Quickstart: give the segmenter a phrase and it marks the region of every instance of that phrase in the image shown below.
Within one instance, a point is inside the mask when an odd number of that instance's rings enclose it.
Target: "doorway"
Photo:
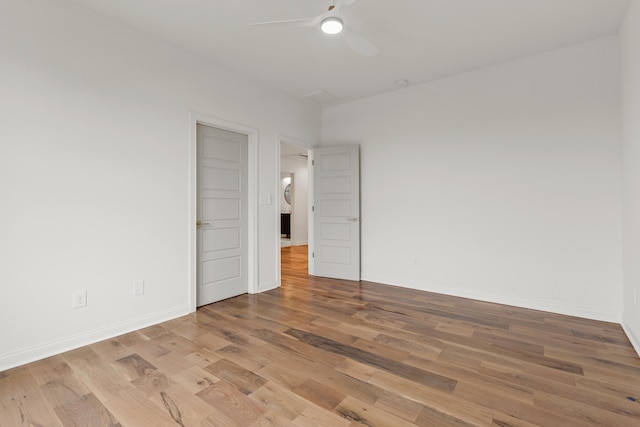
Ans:
[[[197,218],[196,222],[197,240],[197,278],[198,286],[197,305],[202,306],[248,292],[247,267],[248,241],[247,237],[248,221],[247,209],[248,139],[246,135],[204,125],[197,124]]]
[[[296,199],[294,187],[294,173],[290,172],[280,172],[280,235],[281,247],[286,247],[291,246],[292,224],[292,219],[294,199]]]
[[[199,306],[247,292],[254,293],[258,292],[256,279],[257,265],[257,129],[198,114],[192,113],[190,117],[191,127],[190,150],[189,215],[189,305],[192,312]]]
[[[282,270],[291,268],[290,257],[290,252],[308,251],[309,237],[309,167],[308,162],[309,150],[300,146],[289,144],[280,140],[280,166],[279,175],[280,179],[279,188],[280,195],[275,200],[279,200],[280,212],[280,277],[282,280]],[[308,271],[308,264],[307,257],[295,257],[296,261],[295,269]]]

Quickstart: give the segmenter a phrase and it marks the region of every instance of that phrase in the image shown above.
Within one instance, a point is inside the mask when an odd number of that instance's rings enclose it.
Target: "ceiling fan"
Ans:
[[[263,22],[250,24],[252,26],[276,26],[305,27],[320,26],[323,32],[330,34],[342,34],[348,46],[356,52],[366,56],[373,56],[378,54],[379,50],[373,43],[363,36],[351,30],[345,26],[343,21],[339,16],[341,10],[355,3],[358,0],[332,0],[327,12],[311,18]]]

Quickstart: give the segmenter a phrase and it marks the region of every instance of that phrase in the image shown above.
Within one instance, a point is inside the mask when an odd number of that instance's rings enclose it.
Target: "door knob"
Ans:
[[[197,220],[196,223],[196,228],[198,229],[203,225],[210,225],[210,223],[206,222],[202,222],[201,220]]]

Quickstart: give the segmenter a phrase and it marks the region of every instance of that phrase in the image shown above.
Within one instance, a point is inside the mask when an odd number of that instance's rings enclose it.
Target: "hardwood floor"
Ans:
[[[640,361],[619,325],[369,283],[332,280],[306,276],[306,246],[282,248],[282,287],[259,295],[246,295],[203,307],[194,314],[0,373],[0,426],[356,426],[631,426],[640,427]]]

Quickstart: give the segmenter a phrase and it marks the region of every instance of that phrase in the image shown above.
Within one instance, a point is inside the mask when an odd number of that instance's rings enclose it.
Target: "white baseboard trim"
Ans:
[[[80,334],[53,341],[36,346],[4,354],[0,354],[0,371],[8,369],[39,360],[97,342],[124,334],[189,314],[190,312],[188,304],[148,315],[143,316]]]
[[[308,241],[302,241],[300,242],[294,242],[296,243],[292,242],[291,245],[293,246],[297,246],[308,245]]]
[[[621,325],[624,331],[631,343],[639,357],[640,357],[640,340],[634,334],[630,328],[623,322]]]
[[[621,313],[602,310],[596,308],[573,305],[563,304],[547,301],[512,297],[494,294],[458,289],[437,284],[426,284],[423,286],[413,286],[398,285],[376,279],[362,278],[362,280],[419,290],[453,296],[460,297],[530,309],[583,318],[620,324],[622,320]]]

